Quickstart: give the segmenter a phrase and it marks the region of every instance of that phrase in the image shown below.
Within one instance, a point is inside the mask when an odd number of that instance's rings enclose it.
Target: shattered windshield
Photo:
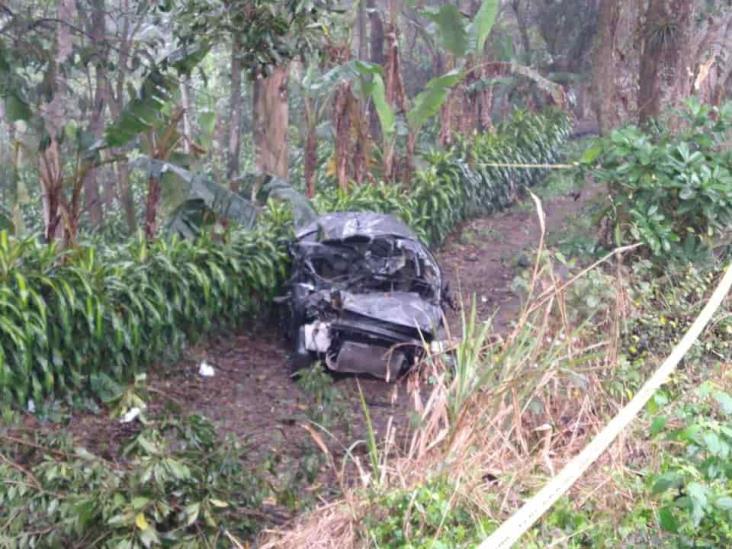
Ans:
[[[301,249],[307,270],[321,283],[353,292],[364,292],[373,291],[390,292],[399,291],[416,293],[426,299],[438,301],[441,284],[439,270],[434,260],[427,250],[418,242],[408,239],[387,235],[371,238],[360,234],[345,239],[322,242],[300,242]]]

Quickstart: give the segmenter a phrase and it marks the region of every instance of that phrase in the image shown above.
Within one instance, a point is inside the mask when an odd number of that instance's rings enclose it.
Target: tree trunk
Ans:
[[[192,95],[192,89],[190,81],[190,75],[184,75],[180,86],[181,98],[181,102],[183,110],[182,122],[183,130],[183,152],[189,157],[193,151],[193,126],[192,122],[193,116],[193,105],[194,101]]]
[[[348,167],[351,154],[351,99],[352,95],[351,90],[350,83],[344,82],[337,87],[334,100],[334,112],[333,116],[335,129],[335,150],[336,178],[339,188],[344,189],[348,189],[349,174]]]
[[[242,81],[242,69],[240,56],[241,40],[239,33],[234,33],[232,40],[231,65],[231,83],[229,105],[228,136],[227,163],[227,178],[233,191],[239,190],[233,180],[239,175],[240,167],[241,134],[242,128],[242,99],[241,95]]]
[[[312,101],[308,98],[304,98],[304,114],[305,122],[307,126],[306,133],[304,156],[304,175],[306,186],[306,194],[309,199],[315,197],[315,172],[317,164],[317,141],[316,128],[317,122],[313,110]]]
[[[107,80],[107,91],[109,108],[114,119],[119,119],[124,105],[124,91],[127,73],[127,66],[133,37],[131,37],[129,0],[121,0],[123,17],[118,52],[116,79],[113,86],[111,80]],[[117,183],[117,193],[123,207],[129,232],[133,235],[137,230],[137,220],[134,202],[129,180],[129,167],[126,160],[121,160],[116,163]],[[114,155],[122,156],[125,152],[125,148],[116,148],[111,151]]]
[[[271,75],[265,78],[261,76],[255,80],[253,88],[253,108],[254,142],[257,168],[263,173],[274,175],[284,179],[288,179],[288,79],[289,69],[287,65],[276,67]]]
[[[452,143],[455,95],[451,92],[448,92],[444,102],[440,109],[440,123],[439,142],[444,147],[449,147]],[[452,56],[449,56],[446,61],[442,62],[446,71],[453,69],[453,63]]]
[[[687,0],[650,0],[646,13],[643,31],[643,46],[640,65],[638,103],[640,123],[644,123],[659,116],[664,109],[677,106],[680,100],[689,96],[691,92],[694,60],[690,51],[692,27],[695,12],[694,3]]]
[[[367,17],[366,12],[366,0],[357,0],[358,2],[357,22],[358,40],[358,58],[361,60],[368,60],[368,39],[366,27],[366,21]]]
[[[95,50],[95,86],[94,97],[88,129],[96,140],[101,140],[104,128],[104,111],[106,103],[106,77],[107,51],[104,43],[106,31],[105,0],[93,0],[89,33],[92,45]],[[103,216],[97,175],[99,170],[92,168],[86,174],[83,184],[86,209],[89,215],[91,226],[95,228],[101,225]]]
[[[639,48],[637,37],[637,25],[641,15],[641,3],[634,0],[606,0],[601,3],[598,27],[598,34],[593,54],[593,65],[592,86],[593,104],[601,134],[605,134],[634,117],[637,109],[638,72]]]
[[[45,235],[47,241],[59,239],[63,234],[62,204],[63,196],[63,168],[58,138],[63,130],[66,113],[66,84],[64,74],[61,67],[72,53],[72,39],[69,24],[73,20],[75,4],[73,0],[59,0],[57,5],[56,48],[53,64],[53,77],[52,81],[53,95],[50,102],[41,107],[44,128],[49,140],[48,145],[40,152],[39,159],[40,181],[41,179]]]
[[[159,178],[150,174],[148,182],[148,192],[146,201],[145,220],[145,235],[150,240],[154,238],[157,232],[157,211],[159,206],[161,193],[161,184]]]
[[[396,21],[396,6],[390,2],[392,18],[387,28],[386,37],[387,49],[384,69],[385,75],[385,93],[387,102],[392,106],[395,112],[405,115],[408,111],[406,94],[402,77],[399,47],[398,32]],[[384,179],[389,180],[395,180],[400,171],[396,161],[394,146],[390,145],[384,152]]]
[[[384,62],[384,28],[383,23],[376,0],[366,0],[366,5],[368,12],[368,16],[370,27],[370,62],[383,66]],[[371,138],[376,142],[380,141],[381,137],[380,125],[377,113],[372,103],[369,109],[369,123]]]
[[[697,65],[694,74],[694,93],[699,96],[701,100],[717,106],[721,104],[725,96],[726,84],[732,76],[732,50],[729,46],[732,42],[732,10],[726,10],[711,18],[696,50],[696,57]]]

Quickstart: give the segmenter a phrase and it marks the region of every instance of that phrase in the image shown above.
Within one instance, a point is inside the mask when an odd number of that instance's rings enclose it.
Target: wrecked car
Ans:
[[[294,344],[294,367],[299,368],[319,359],[334,372],[366,374],[389,380],[395,379],[418,362],[426,344],[436,346],[443,336],[443,304],[448,298],[440,269],[434,257],[411,229],[393,216],[368,212],[340,212],[324,215],[299,230],[291,247],[292,269],[288,295],[290,330]]]

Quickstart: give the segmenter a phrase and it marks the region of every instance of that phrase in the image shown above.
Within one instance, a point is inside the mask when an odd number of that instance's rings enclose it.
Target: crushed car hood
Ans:
[[[409,292],[400,292],[355,294],[344,292],[342,307],[344,311],[380,321],[386,325],[393,324],[419,329],[425,335],[433,334],[442,322],[442,309],[420,297],[418,294]]]
[[[308,239],[311,235],[319,241],[344,240],[356,236],[372,237],[393,236],[414,240],[418,240],[417,235],[405,224],[391,215],[369,212],[337,212],[324,215],[298,231],[296,236],[298,240]]]

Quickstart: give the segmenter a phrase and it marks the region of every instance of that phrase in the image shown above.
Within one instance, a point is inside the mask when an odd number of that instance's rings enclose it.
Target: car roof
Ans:
[[[418,237],[407,225],[397,218],[391,215],[373,212],[336,212],[323,215],[297,232],[296,237],[300,240],[315,234],[318,241],[343,240],[355,236],[375,237],[384,236],[394,236],[419,241]]]

